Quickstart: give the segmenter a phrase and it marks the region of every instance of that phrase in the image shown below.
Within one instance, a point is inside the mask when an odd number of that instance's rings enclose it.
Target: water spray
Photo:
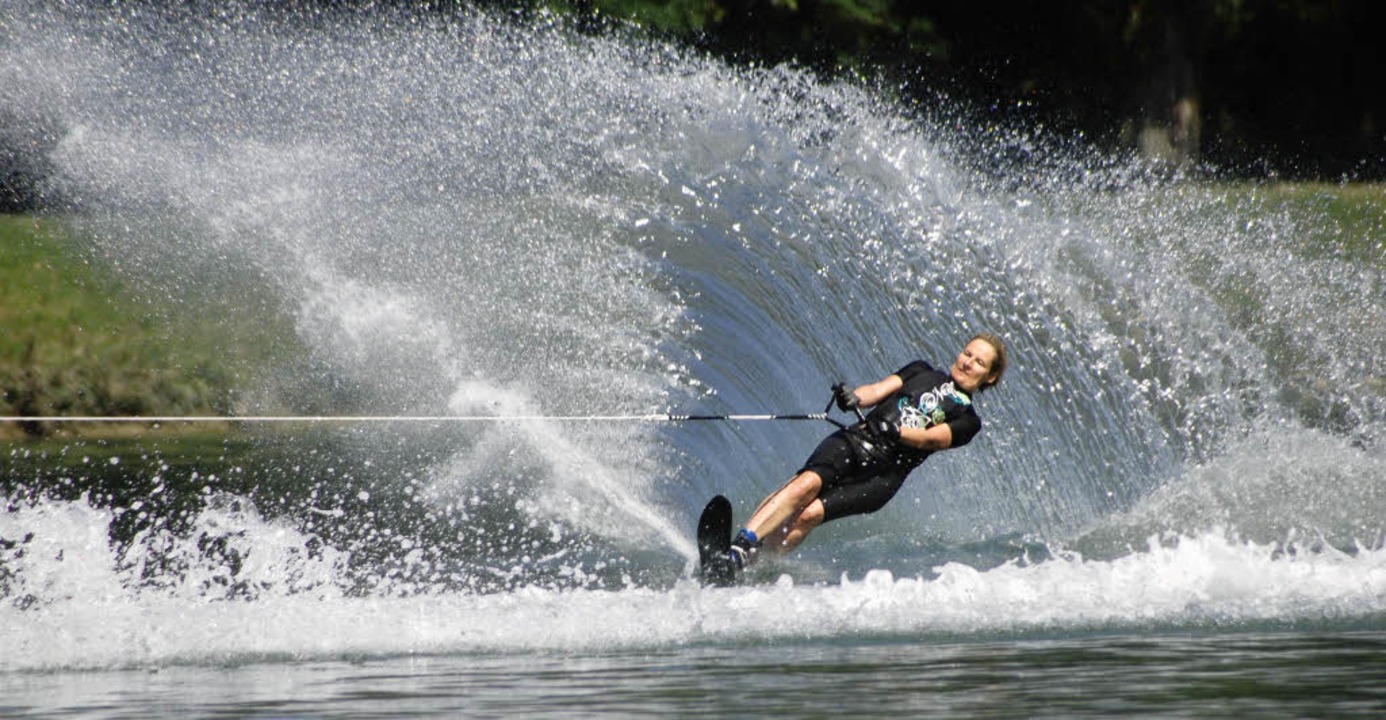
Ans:
[[[802,414],[733,414],[711,415],[650,414],[638,415],[568,415],[554,416],[534,415],[512,416],[409,415],[383,416],[300,415],[292,416],[0,416],[0,422],[29,423],[212,423],[221,422],[244,423],[492,423],[519,422],[677,422],[700,421],[792,421],[820,420],[838,424],[825,413],[806,413]]]

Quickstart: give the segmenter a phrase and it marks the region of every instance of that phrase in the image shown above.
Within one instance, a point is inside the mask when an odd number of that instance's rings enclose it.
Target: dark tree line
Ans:
[[[890,0],[591,0],[577,4],[586,12],[618,15],[686,37],[717,52],[764,62],[795,61],[831,74],[844,68],[883,74],[924,95],[945,93],[982,112],[1003,113],[1177,163],[1208,162],[1238,174],[1331,179],[1381,179],[1386,177],[1386,40],[1386,3],[1374,0]]]
[[[884,82],[905,101],[925,106],[944,96],[985,121],[1041,125],[1058,134],[1078,134],[1101,147],[1132,150],[1178,166],[1210,165],[1234,175],[1337,180],[1386,180],[1386,41],[1386,3],[1379,0],[771,0],[439,0],[429,4],[394,0],[301,0],[277,7],[318,14],[326,10],[378,12],[383,5],[405,12],[449,13],[476,6],[522,19],[539,10],[567,13],[585,31],[600,33],[630,21],[647,31],[741,62],[768,64],[792,62],[827,76],[867,76]],[[54,139],[43,130],[21,125],[0,111],[0,212],[40,207],[46,150]]]

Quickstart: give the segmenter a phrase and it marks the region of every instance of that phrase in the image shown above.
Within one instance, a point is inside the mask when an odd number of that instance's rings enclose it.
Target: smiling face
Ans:
[[[959,388],[969,393],[973,393],[991,382],[996,376],[997,350],[988,342],[980,338],[975,338],[967,344],[950,368],[950,376]]]

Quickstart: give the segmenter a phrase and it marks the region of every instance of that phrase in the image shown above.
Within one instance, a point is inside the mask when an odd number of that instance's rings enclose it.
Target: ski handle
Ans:
[[[848,425],[830,417],[828,415],[835,406],[835,397],[830,397],[823,414],[825,420],[836,426],[840,429],[847,429]],[[853,410],[859,422],[865,422],[865,417],[860,408],[861,407],[854,407]]]

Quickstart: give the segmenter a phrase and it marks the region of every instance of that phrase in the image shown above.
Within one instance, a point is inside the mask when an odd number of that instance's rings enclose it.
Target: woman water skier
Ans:
[[[973,407],[972,396],[999,383],[1008,363],[1004,342],[996,335],[981,332],[968,342],[945,374],[922,361],[914,361],[884,379],[849,390],[843,383],[833,387],[835,401],[841,411],[872,408],[863,422],[838,431],[824,439],[793,478],[760,504],[733,540],[728,554],[705,573],[726,582],[755,560],[761,546],[783,554],[796,548],[819,524],[851,515],[872,513],[884,506],[896,493],[910,472],[934,452],[964,446],[979,432],[983,423]]]

